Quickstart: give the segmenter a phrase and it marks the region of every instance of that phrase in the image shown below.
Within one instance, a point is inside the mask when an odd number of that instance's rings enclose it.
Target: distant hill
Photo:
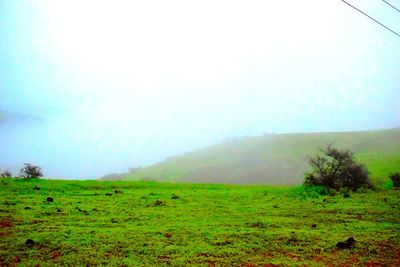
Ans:
[[[47,121],[44,117],[34,114],[5,111],[0,110],[0,126],[3,125],[16,125],[37,124],[41,124],[43,123]]]
[[[349,149],[354,152],[358,160],[367,165],[372,177],[379,177],[387,180],[389,173],[400,170],[400,128],[387,130],[351,132],[315,133],[271,134],[258,137],[250,137],[238,139],[216,145],[200,150],[170,158],[160,163],[144,168],[140,168],[131,172],[118,175],[118,179],[129,180],[151,180],[174,181],[210,183],[264,184],[302,184],[304,172],[308,171],[307,156],[318,153],[318,148],[324,148],[331,143],[336,147]]]

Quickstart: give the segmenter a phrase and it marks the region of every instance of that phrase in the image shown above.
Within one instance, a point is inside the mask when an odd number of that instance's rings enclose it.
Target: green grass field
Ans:
[[[275,266],[400,266],[400,191],[390,190],[353,193],[348,199],[342,195],[324,196],[300,186],[283,187],[273,186],[247,186],[145,182],[123,182],[38,180],[28,181],[8,179],[0,179],[0,266],[95,266],[99,265],[120,266]],[[336,243],[344,241],[351,236],[356,240],[355,247],[350,249],[336,249]],[[54,198],[53,202],[46,201],[48,197]],[[29,238],[34,242],[25,244]]]

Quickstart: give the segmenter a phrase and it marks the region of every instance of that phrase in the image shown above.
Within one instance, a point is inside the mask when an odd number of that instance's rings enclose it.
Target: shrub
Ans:
[[[311,167],[312,171],[305,174],[304,185],[311,185],[324,186],[331,189],[335,189],[337,191],[343,188],[354,191],[363,186],[370,186],[371,184],[368,178],[368,172],[365,166],[356,162],[353,153],[348,150],[339,150],[329,145],[325,150],[321,150],[322,154],[319,154],[313,157],[308,155],[308,160]]]
[[[36,179],[43,176],[41,169],[39,166],[36,166],[29,163],[25,163],[23,168],[20,171],[20,177],[27,179],[35,178]]]
[[[400,174],[399,172],[395,172],[397,173],[394,173],[389,176],[393,183],[393,187],[397,188],[400,187]]]
[[[12,178],[12,173],[6,170],[4,172],[0,172],[0,178]]]

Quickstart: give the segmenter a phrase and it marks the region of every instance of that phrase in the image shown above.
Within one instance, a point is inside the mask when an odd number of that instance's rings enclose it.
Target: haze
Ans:
[[[42,166],[46,177],[77,179],[96,178],[111,172],[125,171],[130,167],[150,165],[173,155],[200,148],[235,137],[261,135],[266,133],[344,131],[400,127],[400,38],[352,9],[340,0],[268,1],[20,1],[0,1],[0,168],[16,172],[26,161]],[[351,0],[353,4],[400,33],[400,14],[380,1]],[[392,4],[400,8],[400,1],[392,0]]]

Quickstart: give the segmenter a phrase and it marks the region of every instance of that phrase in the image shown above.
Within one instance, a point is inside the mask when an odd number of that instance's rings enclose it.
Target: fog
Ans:
[[[236,137],[288,132],[345,131],[400,127],[400,38],[338,0],[269,1],[124,1],[26,1],[0,1],[0,169],[10,169],[15,174],[26,161],[42,166],[46,178],[93,179],[109,173],[126,171],[130,167],[150,165],[169,157]],[[352,0],[353,4],[400,33],[400,15],[381,1],[360,1]],[[400,2],[392,0],[393,4],[400,7]]]

